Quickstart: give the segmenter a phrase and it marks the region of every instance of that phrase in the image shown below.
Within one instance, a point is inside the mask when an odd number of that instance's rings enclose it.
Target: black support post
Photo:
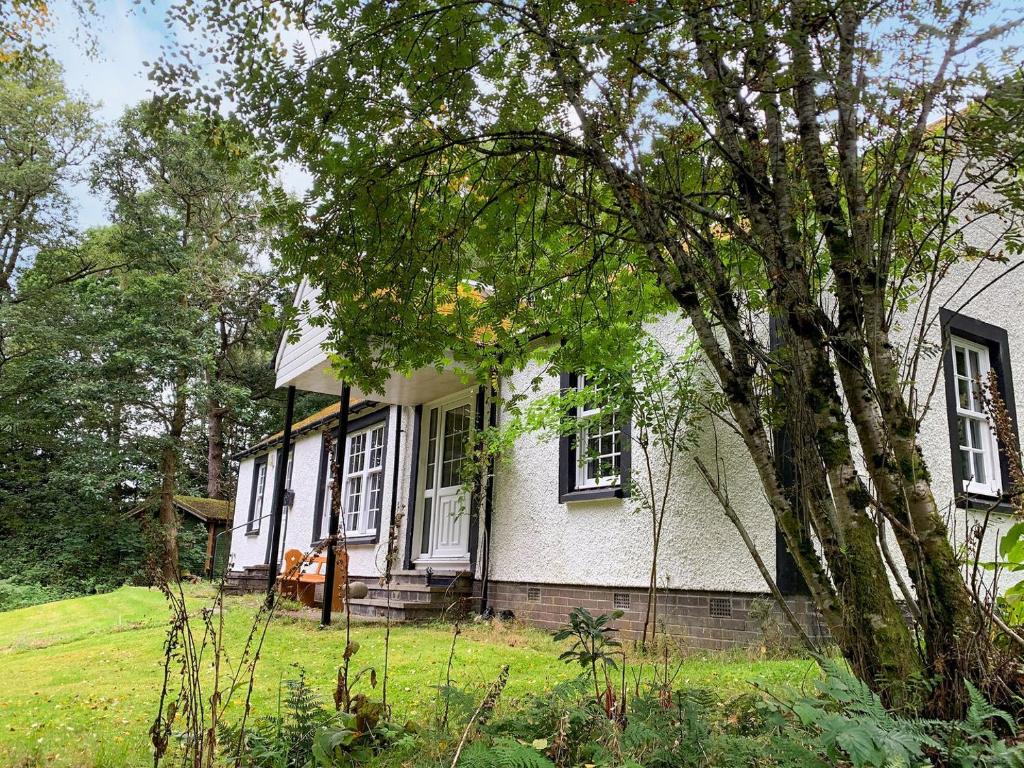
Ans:
[[[330,503],[329,529],[328,535],[332,541],[327,551],[327,556],[321,623],[325,627],[331,623],[331,618],[335,578],[336,580],[336,539],[340,526],[340,508],[344,501],[343,495],[344,489],[345,461],[350,408],[351,391],[348,383],[343,383],[341,392],[340,415],[335,444],[335,487],[339,500],[339,504]]]
[[[280,541],[282,515],[286,488],[288,460],[291,448],[291,439],[295,394],[296,390],[293,385],[288,388],[284,430],[275,479],[271,527],[271,535],[268,582],[268,594],[272,592],[275,586],[278,575],[278,553]]]
[[[490,454],[487,461],[487,474],[484,495],[484,510],[481,579],[481,592],[480,613],[486,613],[489,600],[489,576],[491,532],[493,497],[494,469],[494,455]],[[490,389],[488,426],[493,430],[497,423],[497,392],[493,382]]]

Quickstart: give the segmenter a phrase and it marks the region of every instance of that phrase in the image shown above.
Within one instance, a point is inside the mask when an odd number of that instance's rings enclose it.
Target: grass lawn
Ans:
[[[0,766],[62,765],[87,768],[141,766],[151,763],[147,731],[154,717],[162,671],[162,650],[167,612],[162,595],[155,590],[125,587],[116,592],[41,605],[0,614]],[[453,676],[455,685],[483,689],[507,662],[511,672],[505,700],[540,690],[577,672],[557,661],[557,651],[548,634],[521,627],[470,625],[457,640]],[[255,715],[276,711],[280,680],[295,676],[300,665],[309,679],[329,700],[345,639],[341,626],[321,631],[313,621],[278,617],[270,627],[263,650],[253,699]],[[437,685],[442,681],[453,636],[449,626],[399,626],[392,629],[389,694],[397,720],[429,721],[434,709]],[[750,690],[749,681],[757,680],[769,687],[802,686],[816,675],[813,663],[805,660],[753,661],[738,655],[700,655],[686,658],[675,685],[707,686],[723,696]],[[231,598],[225,619],[229,650],[240,651],[257,604],[256,598]],[[352,637],[361,645],[353,666],[382,668],[384,632],[382,625],[355,624]],[[207,593],[201,588],[191,589],[198,606]],[[231,706],[240,713],[240,700]]]

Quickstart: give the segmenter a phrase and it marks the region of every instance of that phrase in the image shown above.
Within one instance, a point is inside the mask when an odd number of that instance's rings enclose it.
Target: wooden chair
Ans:
[[[300,573],[299,566],[303,558],[303,553],[297,549],[290,549],[285,552],[283,566],[278,580],[279,590],[282,597],[293,599],[297,599],[298,581],[298,577]]]
[[[324,571],[326,570],[326,557],[320,556],[314,558],[305,565],[304,569],[296,575],[297,587],[297,600],[307,607],[313,607],[315,602],[315,589],[317,584],[324,583],[325,579]]]
[[[325,585],[327,556],[320,556],[313,559],[308,566],[309,570],[299,573],[297,577],[297,598],[306,608],[315,606],[316,586]],[[348,558],[344,552],[338,552],[336,558],[336,564],[335,581],[332,599],[332,610],[340,610],[344,607],[344,603],[348,573]]]

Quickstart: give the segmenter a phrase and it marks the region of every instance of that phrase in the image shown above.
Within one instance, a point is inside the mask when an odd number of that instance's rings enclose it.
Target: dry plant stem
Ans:
[[[457,639],[461,632],[461,626],[458,618],[454,624],[451,644],[446,669],[445,684],[444,703],[442,716],[440,722],[440,730],[446,729],[448,723],[450,695],[453,662]]]
[[[341,495],[342,490],[337,481],[338,476],[337,455],[333,441],[329,438],[325,444],[325,450],[329,451],[330,458],[331,494],[331,513],[339,522],[339,536],[329,545],[337,549],[338,542],[344,557],[340,559],[344,565],[343,574],[335,573],[335,579],[343,579],[345,598],[344,605],[345,627],[345,646],[334,697],[336,709],[350,711],[351,697],[349,683],[350,660],[352,655],[351,632],[351,611],[348,590],[349,585],[347,528],[344,521]],[[333,594],[328,595],[325,587],[324,600],[333,600]]]
[[[998,377],[995,371],[990,371],[984,392],[986,410],[992,419],[999,442],[1003,447],[1006,457],[1011,484],[1011,488],[1008,495],[1018,517],[1022,515],[1021,502],[1021,494],[1024,490],[1024,464],[1012,417],[1000,392]],[[979,599],[978,604],[983,606],[989,619],[1012,641],[1020,648],[1024,648],[1024,638],[1006,623],[997,613],[991,600],[983,603]]]
[[[489,689],[488,693],[468,721],[454,755],[450,768],[456,768],[460,756],[474,725],[478,720],[485,719],[493,709],[508,679],[509,666],[507,664],[502,667],[498,677]]]
[[[385,630],[382,689],[382,706],[387,712],[387,697],[391,620],[390,610],[391,606],[391,588],[395,559],[397,555],[397,536],[400,523],[403,516],[400,512],[392,521],[389,530],[383,581],[387,594],[387,610]]]
[[[168,582],[156,574],[156,580],[171,608],[171,620],[165,647],[164,673],[156,718],[150,732],[154,750],[154,767],[158,766],[167,753],[175,719],[184,718],[181,764],[201,768],[212,768],[217,764],[218,728],[236,690],[241,690],[245,679],[246,700],[240,723],[235,765],[241,766],[246,723],[251,712],[251,697],[254,686],[256,668],[269,625],[276,609],[276,596],[273,592],[262,602],[253,620],[236,667],[229,672],[225,697],[221,683],[223,669],[227,664],[224,627],[224,603],[225,573],[221,576],[212,607],[201,609],[204,632],[197,643],[180,578]],[[171,669],[176,660],[179,666],[182,680],[178,698],[168,702]],[[213,667],[212,691],[204,698],[201,671]],[[289,578],[321,550],[322,546],[309,553],[285,575]],[[207,653],[214,655],[212,661],[204,663]]]
[[[749,534],[728,498],[724,494],[704,463],[699,457],[693,457],[696,466],[722,507],[724,513],[737,530],[777,603],[780,607],[787,619],[807,648],[813,652],[819,651],[792,611],[766,566]]]

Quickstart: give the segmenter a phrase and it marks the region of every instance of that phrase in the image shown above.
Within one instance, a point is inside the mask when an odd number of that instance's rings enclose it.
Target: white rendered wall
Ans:
[[[916,383],[921,419],[919,440],[932,480],[932,489],[939,507],[949,520],[950,538],[957,545],[964,545],[974,523],[983,521],[984,512],[954,507],[954,485],[943,364],[945,352],[938,315],[939,308],[943,307],[970,318],[1002,328],[1007,332],[1011,375],[1013,379],[1016,412],[1013,416],[1019,426],[1024,418],[1024,270],[1006,271],[1021,263],[1021,256],[1015,256],[1006,264],[975,261],[958,264],[939,284],[932,298],[930,311],[925,318],[922,304],[915,305],[901,317],[892,337],[899,343],[906,346],[908,339],[916,339],[923,324],[927,326],[926,337],[933,353],[922,355]],[[984,251],[999,251],[999,230],[994,216],[971,224],[965,228],[965,238],[975,247]],[[1014,522],[1009,514],[994,512],[991,516],[981,550],[980,560],[996,560],[999,536]],[[1004,588],[1024,578],[1024,574],[1012,575],[1000,574],[1000,585]],[[996,200],[989,195],[988,203],[997,204]]]
[[[394,472],[399,471],[398,511],[402,512],[406,506],[411,441],[403,436],[411,433],[412,409],[391,406],[389,414],[383,499],[378,543],[356,544],[349,545],[350,575],[366,578],[378,578],[383,570],[388,531],[391,521],[391,509]],[[299,436],[293,444],[294,455],[291,488],[295,493],[295,501],[282,528],[284,541],[282,551],[297,549],[307,553],[311,548],[323,431],[314,431]],[[265,519],[259,533],[246,535],[244,527],[235,531],[232,538],[232,562],[235,569],[265,562],[270,529],[269,520]],[[247,456],[240,463],[234,525],[244,525],[247,518],[251,494],[252,472],[256,456]],[[271,511],[274,467],[277,453],[276,447],[269,456],[265,514]],[[399,567],[404,544],[404,533],[399,536]],[[397,413],[402,410],[402,435],[398,434]],[[399,448],[396,468],[396,444]],[[322,529],[328,526],[325,518]]]
[[[270,527],[270,520],[267,516],[262,519],[258,533],[247,533],[246,526],[251,502],[253,470],[257,456],[249,456],[240,462],[235,504],[230,561],[234,570],[266,562],[266,551]],[[267,456],[267,473],[264,494],[263,515],[270,514],[276,470],[276,451]]]
[[[557,439],[529,435],[519,439],[512,450],[496,465],[490,575],[493,580],[631,587],[647,586],[652,552],[652,524],[649,512],[638,508],[637,498],[558,503],[559,444]],[[658,573],[659,585],[679,589],[763,592],[767,587],[737,533],[695,469],[692,459],[681,456],[676,464],[662,537]],[[718,457],[733,504],[773,574],[775,565],[775,523],[753,468],[738,437],[707,419],[702,427],[698,451],[710,468]],[[682,349],[683,321],[668,317],[651,326],[651,333],[668,349]],[[535,365],[506,381],[504,395],[523,390],[540,371]],[[631,475],[635,482],[645,482],[644,460],[634,444]],[[664,466],[654,463],[655,489],[664,488]],[[546,378],[542,394],[558,391],[559,379],[554,375]]]

